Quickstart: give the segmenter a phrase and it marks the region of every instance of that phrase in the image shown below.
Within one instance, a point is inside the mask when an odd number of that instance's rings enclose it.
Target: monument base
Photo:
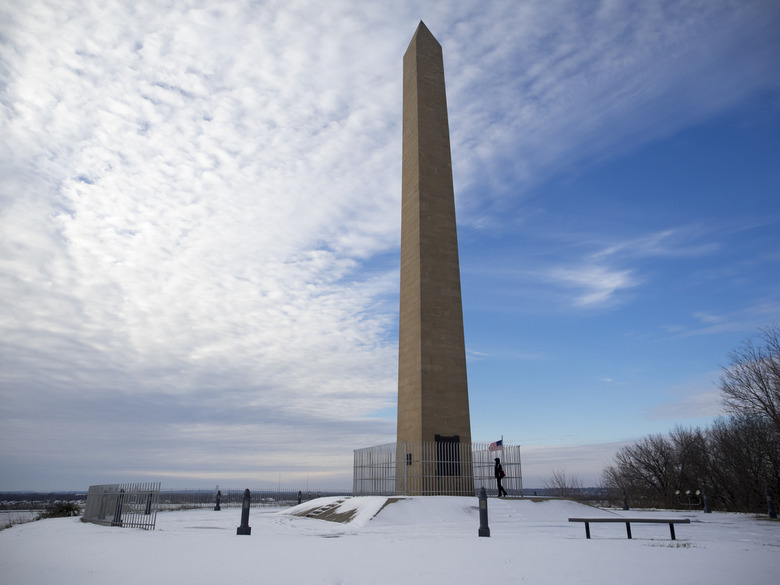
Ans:
[[[500,457],[506,476],[501,483],[508,495],[523,497],[520,446],[504,445],[499,450],[491,449],[491,443],[462,443],[457,445],[457,451],[449,450],[442,451],[440,443],[397,442],[354,450],[353,495],[456,496],[475,496],[481,487],[486,488],[488,495],[497,495],[497,483],[494,473],[494,459]]]

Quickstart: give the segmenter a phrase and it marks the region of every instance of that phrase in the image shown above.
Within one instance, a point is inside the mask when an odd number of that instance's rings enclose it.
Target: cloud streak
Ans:
[[[575,300],[576,305],[584,307],[600,306],[613,300],[617,292],[636,286],[638,282],[630,270],[617,271],[609,269],[603,266],[592,265],[578,268],[557,268],[549,271],[549,278],[565,285],[577,288],[582,291]]]
[[[686,2],[592,2],[560,4],[528,3],[521,9],[506,7],[501,15],[489,10],[468,25],[490,33],[472,35],[455,45],[459,50],[449,57],[456,68],[467,72],[452,85],[452,102],[468,115],[454,121],[456,141],[456,167],[468,191],[477,190],[483,199],[486,191],[476,186],[487,182],[494,196],[507,197],[517,190],[516,179],[533,184],[566,166],[597,161],[663,136],[729,107],[751,93],[780,86],[779,76],[768,68],[779,44],[767,41],[768,27],[780,18],[769,2],[697,4]],[[474,85],[482,88],[478,95],[472,92]]]

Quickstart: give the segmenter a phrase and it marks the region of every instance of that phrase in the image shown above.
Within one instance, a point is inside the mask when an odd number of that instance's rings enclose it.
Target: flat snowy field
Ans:
[[[156,531],[104,527],[80,522],[78,518],[51,519],[15,526],[0,533],[0,582],[9,585],[83,585],[268,583],[376,585],[522,583],[541,585],[584,584],[683,585],[773,585],[780,582],[780,522],[747,515],[718,513],[651,511],[606,511],[567,501],[489,500],[490,538],[478,538],[479,516],[476,498],[441,497],[407,498],[386,505],[387,497],[365,497],[348,499],[322,498],[285,511],[252,508],[250,518],[251,536],[236,536],[240,509],[175,511],[158,513]],[[676,525],[677,541],[670,541],[668,525],[632,524],[633,540],[627,540],[624,524],[591,524],[592,539],[586,541],[583,524],[567,522],[569,517],[609,516],[690,518],[691,524]],[[351,520],[339,523],[293,515],[327,504],[338,505],[333,511]]]

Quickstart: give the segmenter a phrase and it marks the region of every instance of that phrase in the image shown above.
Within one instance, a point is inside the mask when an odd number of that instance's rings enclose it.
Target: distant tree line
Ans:
[[[46,508],[50,504],[61,501],[66,501],[85,502],[87,493],[83,492],[51,492],[47,493],[35,492],[0,492],[0,510],[38,510]]]
[[[768,489],[776,500],[780,494],[780,330],[776,325],[762,329],[761,342],[757,345],[750,340],[730,354],[730,366],[724,367],[720,380],[722,403],[730,416],[717,419],[705,429],[676,427],[667,435],[651,435],[619,450],[612,465],[605,468],[602,476],[603,486],[618,495],[624,490],[632,507],[655,507],[676,508],[691,502],[698,503],[706,493],[713,510],[759,512],[766,511]],[[692,496],[690,501],[686,493],[689,489]]]
[[[551,495],[557,497],[569,499],[581,500],[585,499],[585,489],[579,476],[575,474],[567,474],[565,469],[553,470],[551,477],[544,482],[545,488],[545,495]]]

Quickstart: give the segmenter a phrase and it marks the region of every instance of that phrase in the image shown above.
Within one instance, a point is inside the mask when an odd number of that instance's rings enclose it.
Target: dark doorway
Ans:
[[[459,445],[460,439],[459,435],[449,436],[435,435],[436,448],[437,454],[437,476],[460,476],[460,458]]]

